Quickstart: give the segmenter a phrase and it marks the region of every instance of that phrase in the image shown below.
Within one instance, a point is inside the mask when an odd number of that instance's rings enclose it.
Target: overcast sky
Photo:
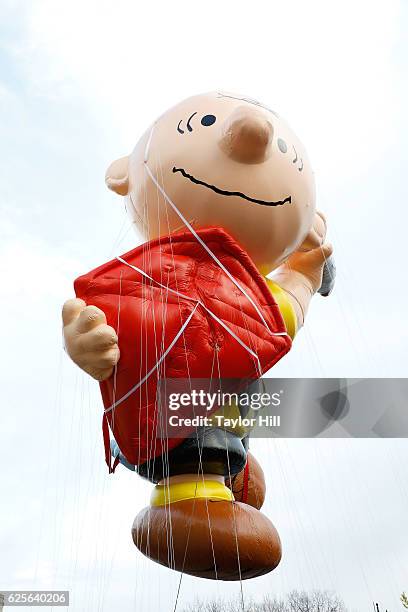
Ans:
[[[274,376],[403,377],[407,375],[406,273],[407,213],[406,149],[407,135],[407,4],[402,0],[285,1],[175,2],[3,0],[0,6],[0,248],[2,351],[0,514],[0,589],[70,588],[73,610],[169,611],[173,609],[180,576],[143,558],[131,544],[130,527],[135,514],[148,502],[151,486],[123,468],[108,478],[103,458],[100,397],[97,385],[74,367],[61,349],[60,306],[72,293],[72,280],[82,273],[137,244],[127,222],[122,201],[106,190],[103,178],[108,162],[129,152],[148,124],[167,107],[188,95],[214,89],[242,92],[269,104],[287,119],[308,148],[317,178],[319,208],[326,212],[338,268],[337,290],[329,299],[315,298],[306,324],[289,355],[269,374]],[[275,573],[244,583],[244,594],[257,597],[264,593],[282,595],[291,588],[336,589],[353,611],[370,612],[374,598],[391,612],[399,611],[398,595],[408,587],[408,445],[405,440],[342,440],[254,441],[251,448],[265,468],[269,488],[265,511],[278,527],[284,544],[284,559]],[[196,596],[236,596],[240,585],[211,582],[183,576],[178,610]]]

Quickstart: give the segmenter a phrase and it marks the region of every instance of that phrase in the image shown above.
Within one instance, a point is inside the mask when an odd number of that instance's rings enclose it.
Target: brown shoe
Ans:
[[[247,458],[247,462],[244,469],[229,480],[228,478],[225,484],[233,492],[235,500],[244,503],[248,504],[259,510],[262,506],[265,499],[266,487],[264,475],[262,468],[254,456],[248,451]]]
[[[173,502],[169,504],[152,506],[143,509],[135,518],[132,529],[133,540],[138,549],[149,558],[172,569],[203,578],[226,580],[250,579],[271,572],[278,565],[281,558],[281,545],[278,533],[269,519],[255,508],[239,502],[209,499],[197,497]]]

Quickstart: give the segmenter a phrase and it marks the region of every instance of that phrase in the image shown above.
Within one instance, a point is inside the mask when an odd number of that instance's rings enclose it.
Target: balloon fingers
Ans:
[[[77,328],[78,333],[85,333],[93,329],[98,326],[106,323],[106,317],[103,311],[97,307],[91,305],[85,307],[80,314],[78,319]]]
[[[75,299],[70,299],[65,302],[63,306],[62,313],[63,324],[64,326],[68,325],[76,319],[78,318],[82,310],[86,307],[86,303],[82,299],[74,298]]]

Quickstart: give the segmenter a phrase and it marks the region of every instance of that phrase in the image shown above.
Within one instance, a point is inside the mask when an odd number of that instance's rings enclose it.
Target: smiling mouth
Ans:
[[[182,176],[186,178],[195,184],[204,186],[210,189],[216,193],[221,195],[230,196],[236,196],[246,200],[260,205],[267,206],[279,206],[283,205],[287,203],[291,203],[291,195],[282,200],[274,201],[268,201],[250,197],[245,194],[241,192],[235,191],[230,191],[222,189],[214,185],[209,184],[196,178],[188,173],[182,168],[173,167],[173,173],[181,172]]]

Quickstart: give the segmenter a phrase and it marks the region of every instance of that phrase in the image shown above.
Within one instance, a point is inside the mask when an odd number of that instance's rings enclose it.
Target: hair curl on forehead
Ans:
[[[279,118],[279,117],[278,113],[263,104],[257,100],[251,98],[245,97],[236,96],[231,94],[221,92],[217,92],[217,97],[220,98],[228,98],[237,100],[245,102],[262,108],[270,112]]]

